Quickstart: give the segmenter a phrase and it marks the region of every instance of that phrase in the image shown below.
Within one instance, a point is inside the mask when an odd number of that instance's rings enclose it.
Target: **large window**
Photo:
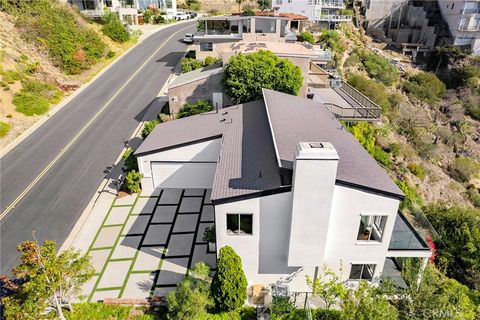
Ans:
[[[356,280],[372,280],[374,273],[375,269],[375,265],[373,264],[352,264],[349,279]]]
[[[200,51],[213,51],[213,44],[210,42],[201,42],[200,45]]]
[[[255,21],[255,32],[258,33],[276,33],[276,19],[268,19],[256,18]]]
[[[366,241],[376,241],[378,242],[382,240],[382,238],[386,224],[387,216],[381,216],[361,215],[361,217],[357,240]]]
[[[252,235],[253,214],[227,214],[227,235]]]

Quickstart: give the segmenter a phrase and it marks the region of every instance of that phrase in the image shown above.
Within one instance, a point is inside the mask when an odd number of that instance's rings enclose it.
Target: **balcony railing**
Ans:
[[[357,119],[372,120],[380,120],[381,114],[382,109],[375,103],[356,89],[351,86],[343,81],[337,81],[332,86],[335,91],[353,107],[349,108],[342,108],[345,110],[343,111],[338,110],[336,105],[330,106],[330,110],[335,114],[339,116],[343,119],[349,119],[353,120]],[[335,110],[336,112],[332,111]]]
[[[88,9],[86,10],[82,10],[81,13],[88,17],[93,18],[102,17],[105,13],[105,11],[103,10],[94,10]]]
[[[461,31],[480,31],[480,25],[459,25],[458,30]]]
[[[323,0],[321,3],[322,7],[333,8],[344,8],[345,6],[344,2],[342,1],[333,1]]]
[[[332,21],[343,22],[347,22],[352,20],[352,17],[348,15],[322,15],[317,19],[320,21]]]

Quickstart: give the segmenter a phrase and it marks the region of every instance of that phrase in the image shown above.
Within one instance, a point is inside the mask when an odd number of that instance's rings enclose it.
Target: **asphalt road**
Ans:
[[[181,42],[184,33],[193,32],[194,22],[171,26],[152,35],[128,53],[21,143],[0,159],[0,204],[2,212],[27,188],[86,125],[99,111],[104,110],[37,183],[0,222],[0,265],[1,273],[8,273],[18,258],[16,248],[17,244],[26,239],[31,239],[33,229],[40,242],[46,239],[56,240],[59,245],[65,240],[105,176],[105,170],[112,165],[124,147],[124,142],[129,139],[141,120],[150,103],[157,95],[186,49],[186,45]],[[141,69],[132,79],[131,77],[143,65]]]

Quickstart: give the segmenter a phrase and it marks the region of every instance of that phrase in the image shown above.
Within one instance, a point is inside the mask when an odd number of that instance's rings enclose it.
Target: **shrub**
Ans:
[[[243,10],[243,15],[246,16],[254,16],[255,14],[255,13],[254,9],[250,6],[245,6]]]
[[[392,143],[388,145],[389,152],[390,152],[392,156],[396,157],[400,155],[401,151],[401,145],[398,143]]]
[[[50,104],[45,98],[40,96],[34,95],[22,91],[15,94],[13,98],[12,103],[16,106],[16,110],[21,113],[28,116],[41,115],[48,112]]]
[[[465,113],[474,119],[480,121],[480,94],[476,94],[472,93],[471,94],[467,94],[467,95],[463,100],[463,105],[465,109]]]
[[[405,197],[401,204],[401,208],[407,208],[411,207],[415,203],[420,205],[422,204],[422,200],[420,197],[413,188],[408,185],[409,184],[402,180],[395,180],[396,183],[403,193],[404,193]]]
[[[388,168],[392,166],[391,158],[391,154],[383,150],[377,146],[375,146],[372,151],[371,154],[374,159],[378,162],[384,166]]]
[[[158,119],[159,119],[161,123],[167,122],[171,120],[172,120],[170,116],[171,115],[163,114],[165,113],[161,113],[158,115]]]
[[[251,54],[240,54],[232,56],[224,69],[224,88],[226,93],[237,103],[242,103],[256,100],[262,98],[262,88],[270,89],[294,95],[297,95],[303,83],[303,79],[300,68],[288,60],[278,57],[269,51],[262,50]]]
[[[115,41],[121,43],[128,41],[130,37],[126,29],[123,24],[119,19],[116,13],[111,12],[103,16],[104,21],[104,25],[102,27],[102,32],[110,38]]]
[[[141,135],[144,140],[153,130],[160,122],[160,120],[156,119],[154,120],[153,120],[146,122],[143,128]]]
[[[135,156],[134,155],[134,150],[131,148],[127,148],[122,157],[124,161],[124,165],[125,165],[127,171],[131,171],[134,170],[138,171],[138,164]]]
[[[417,177],[422,180],[425,178],[426,174],[425,168],[420,164],[416,163],[409,163],[407,167],[411,173],[415,175]]]
[[[213,279],[211,288],[212,294],[217,310],[222,311],[233,311],[239,309],[244,303],[247,297],[247,281],[244,272],[243,272],[241,259],[230,246],[225,246],[220,249],[217,264],[217,270]]]
[[[467,196],[469,200],[475,207],[480,208],[480,193],[476,188],[472,187],[471,187],[467,189]]]
[[[210,296],[210,284],[211,280],[209,276],[210,272],[210,268],[203,262],[198,262],[188,273],[180,283],[178,283],[176,290],[167,294],[168,310],[167,319],[177,320],[203,319],[201,318],[208,319],[206,309],[213,306],[213,302]]]
[[[388,111],[390,106],[388,95],[386,91],[386,87],[382,84],[369,79],[361,75],[357,74],[351,74],[348,78],[347,82],[352,86],[376,103],[381,107],[383,111]]]
[[[1,138],[7,135],[11,127],[10,124],[9,124],[5,122],[1,122],[0,120],[0,138]]]
[[[167,23],[167,20],[161,15],[157,15],[154,17],[154,21],[156,24],[160,24]]]
[[[209,101],[205,100],[201,100],[194,103],[188,103],[183,106],[179,111],[177,115],[178,119],[207,112],[211,111],[213,110],[213,106]]]
[[[210,56],[207,56],[204,61],[203,64],[203,66],[206,66],[214,64],[219,62],[221,60]]]
[[[439,102],[442,96],[445,94],[446,90],[445,84],[440,80],[439,80],[437,76],[432,73],[425,72],[421,72],[408,78],[409,79],[403,83],[403,89],[410,95],[418,99],[423,102],[431,104],[435,104]]]
[[[476,178],[480,177],[480,163],[473,159],[468,157],[459,157],[455,158],[449,169],[452,177],[456,180],[462,182],[469,182],[472,178]]]
[[[143,174],[140,173],[135,170],[129,171],[125,178],[125,188],[131,193],[137,193],[140,191],[141,179],[143,178]]]
[[[74,312],[66,312],[65,317],[69,320],[96,319],[100,320],[119,319],[129,319],[130,314],[132,310],[131,306],[110,305],[101,303],[79,303],[74,305]]]
[[[181,63],[181,67],[182,73],[190,72],[191,71],[201,68],[203,65],[202,61],[194,59],[195,58],[182,58],[180,62]]]
[[[57,1],[45,0],[36,0],[32,1],[18,1],[15,7],[6,8],[8,12],[16,18],[16,24],[20,27],[25,38],[31,42],[35,42],[47,50],[54,63],[68,74],[77,74],[83,70],[88,69],[99,59],[105,56],[108,51],[107,46],[103,43],[98,35],[86,25],[84,21],[72,10]]]
[[[358,54],[362,63],[370,77],[381,82],[386,85],[391,85],[395,82],[398,81],[399,77],[396,67],[390,63],[387,59],[375,53],[369,52],[365,50],[357,50],[357,54]]]
[[[315,39],[313,35],[309,32],[307,31],[303,31],[305,32],[300,33],[300,35],[298,35],[297,40],[301,42],[307,42],[311,44],[315,44]]]
[[[352,133],[352,134],[369,153],[373,153],[372,152],[375,146],[376,138],[376,132],[375,127],[367,122],[358,122],[357,124],[347,127],[347,130]]]
[[[347,48],[346,44],[341,39],[340,35],[336,30],[332,30],[322,29],[319,42],[325,45],[333,51],[335,61],[340,61],[343,55]]]
[[[154,14],[153,10],[149,8],[147,8],[143,14],[143,19],[144,23],[151,23],[152,18]]]

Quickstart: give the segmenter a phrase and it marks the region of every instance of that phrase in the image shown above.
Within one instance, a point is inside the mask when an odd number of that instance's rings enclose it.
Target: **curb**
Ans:
[[[11,150],[22,142],[32,134],[55,114],[59,111],[76,97],[101,76],[118,62],[122,58],[128,53],[139,45],[144,41],[156,33],[160,31],[176,25],[181,24],[188,22],[195,21],[193,20],[184,20],[186,21],[177,22],[173,24],[164,26],[156,30],[139,41],[115,59],[109,64],[99,71],[95,76],[85,83],[80,86],[79,88],[69,95],[58,104],[54,106],[50,107],[50,111],[46,114],[41,117],[41,118],[2,149],[0,151],[0,159],[4,157]]]

